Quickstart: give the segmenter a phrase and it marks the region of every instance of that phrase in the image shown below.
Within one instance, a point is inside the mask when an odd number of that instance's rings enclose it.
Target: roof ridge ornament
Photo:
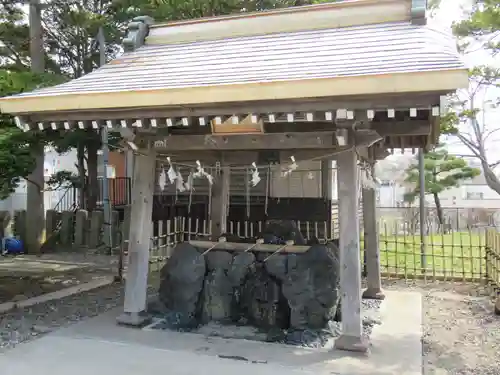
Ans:
[[[127,34],[122,43],[124,48],[124,52],[132,52],[144,45],[147,36],[149,32],[149,26],[154,25],[154,19],[148,16],[139,16],[134,18],[133,18],[132,22],[129,23],[127,29]]]
[[[411,20],[412,24],[419,25],[423,25],[427,24],[427,0],[412,0],[411,3]]]

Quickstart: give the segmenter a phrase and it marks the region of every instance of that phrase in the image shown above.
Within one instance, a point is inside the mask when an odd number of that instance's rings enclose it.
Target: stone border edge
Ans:
[[[95,289],[105,286],[113,284],[115,281],[113,276],[106,276],[105,278],[88,282],[83,284],[70,287],[27,299],[23,301],[15,302],[6,302],[0,304],[0,314],[3,314],[17,308],[21,308],[30,307],[39,304],[59,299]]]

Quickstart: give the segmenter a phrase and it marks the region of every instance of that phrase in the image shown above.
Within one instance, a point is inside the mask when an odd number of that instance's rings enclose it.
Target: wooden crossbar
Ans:
[[[200,249],[208,249],[230,251],[239,251],[244,252],[250,248],[250,251],[265,252],[276,252],[277,250],[282,249],[279,253],[303,253],[309,250],[311,246],[303,245],[282,245],[262,244],[258,243],[254,244],[250,243],[217,242],[211,241],[204,241],[192,240],[188,243]]]

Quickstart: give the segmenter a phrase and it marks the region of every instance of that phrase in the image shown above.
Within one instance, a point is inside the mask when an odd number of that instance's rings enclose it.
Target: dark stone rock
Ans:
[[[246,277],[250,269],[250,266],[255,263],[255,255],[249,251],[245,253],[239,253],[232,258],[232,263],[229,269],[227,274],[230,280],[233,287],[238,287],[242,284]]]
[[[293,240],[296,245],[305,245],[306,242],[295,222],[290,220],[270,220],[266,222],[262,237],[265,243],[274,244],[285,244],[289,240]]]
[[[186,315],[178,312],[168,311],[162,315],[163,321],[153,327],[157,329],[168,330],[174,330],[184,332],[190,332],[195,329],[199,327],[198,323],[195,319],[191,319],[187,320]]]
[[[287,334],[286,330],[275,327],[271,328],[267,333],[266,341],[269,342],[285,342],[286,340]]]
[[[224,251],[213,250],[205,255],[207,264],[207,270],[211,271],[219,269],[228,270],[231,266],[233,260],[233,256],[228,252]]]
[[[307,252],[300,254],[276,254],[268,258],[271,253],[257,252],[236,252],[213,250],[202,256],[202,251],[186,243],[177,245],[170,259],[162,270],[158,301],[149,308],[165,318],[165,327],[184,330],[194,328],[200,323],[215,321],[222,323],[232,321],[238,324],[249,324],[267,330],[267,340],[294,343],[301,346],[322,347],[333,334],[328,324],[333,318],[340,319],[339,286],[339,249],[334,242],[322,245],[313,239]],[[284,244],[289,239],[300,245],[306,244],[294,221],[269,221],[264,234],[268,243]],[[252,241],[225,234],[226,239],[230,242]]]
[[[168,313],[168,309],[165,306],[158,298],[154,298],[154,299],[149,300],[147,304],[147,312],[153,315],[163,315],[167,313]]]
[[[195,317],[206,271],[206,264],[205,259],[195,247],[187,243],[180,243],[175,248],[171,257],[161,271],[161,279],[159,291],[159,299],[169,311],[179,315],[179,320],[187,324]]]
[[[338,303],[336,312],[334,317],[333,320],[337,322],[341,322],[342,320],[341,302],[341,300],[339,297],[339,301]]]
[[[288,331],[283,341],[288,345],[292,345],[311,348],[323,348],[328,345],[328,341],[341,335],[339,327],[328,323],[324,329],[312,330],[313,329],[292,330]]]
[[[340,256],[339,239],[332,239],[331,241],[326,244],[336,257],[338,259],[339,263],[338,281],[340,284]],[[337,310],[333,319],[333,320],[337,322],[341,322],[342,320],[341,305],[341,297],[339,294],[339,300],[337,306]]]
[[[339,266],[338,252],[333,244],[326,245],[314,245],[306,252],[289,258],[287,276],[281,289],[291,309],[290,326],[296,329],[321,329],[327,326],[328,322],[336,316],[339,299]]]
[[[278,254],[269,258],[264,264],[267,273],[281,281],[282,281],[286,278],[287,270],[287,263],[288,265],[287,255]],[[267,258],[270,254],[265,254]]]
[[[289,314],[289,308],[281,293],[279,284],[266,272],[262,264],[257,264],[249,273],[243,286],[241,292],[240,307],[242,312],[248,319],[250,323],[260,328],[269,328],[274,327],[285,328],[288,326]]]
[[[219,322],[223,321],[227,321],[231,318],[233,294],[233,287],[231,281],[223,268],[218,268],[209,272],[205,278],[201,300],[201,317],[203,323],[207,323],[210,321],[215,321]]]

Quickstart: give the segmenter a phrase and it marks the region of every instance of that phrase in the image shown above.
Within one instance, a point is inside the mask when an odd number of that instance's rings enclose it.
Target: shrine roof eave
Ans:
[[[71,92],[45,95],[15,96],[0,99],[0,111],[7,114],[23,115],[64,112],[81,112],[138,108],[145,110],[156,107],[219,105],[223,103],[243,103],[257,101],[266,101],[293,100],[297,102],[327,97],[370,95],[374,96],[391,94],[408,95],[429,92],[452,92],[459,88],[466,88],[468,84],[467,69],[448,69],[450,70],[428,71],[338,77],[229,84],[225,85],[208,85],[162,89],[116,91],[79,92],[75,94]]]

